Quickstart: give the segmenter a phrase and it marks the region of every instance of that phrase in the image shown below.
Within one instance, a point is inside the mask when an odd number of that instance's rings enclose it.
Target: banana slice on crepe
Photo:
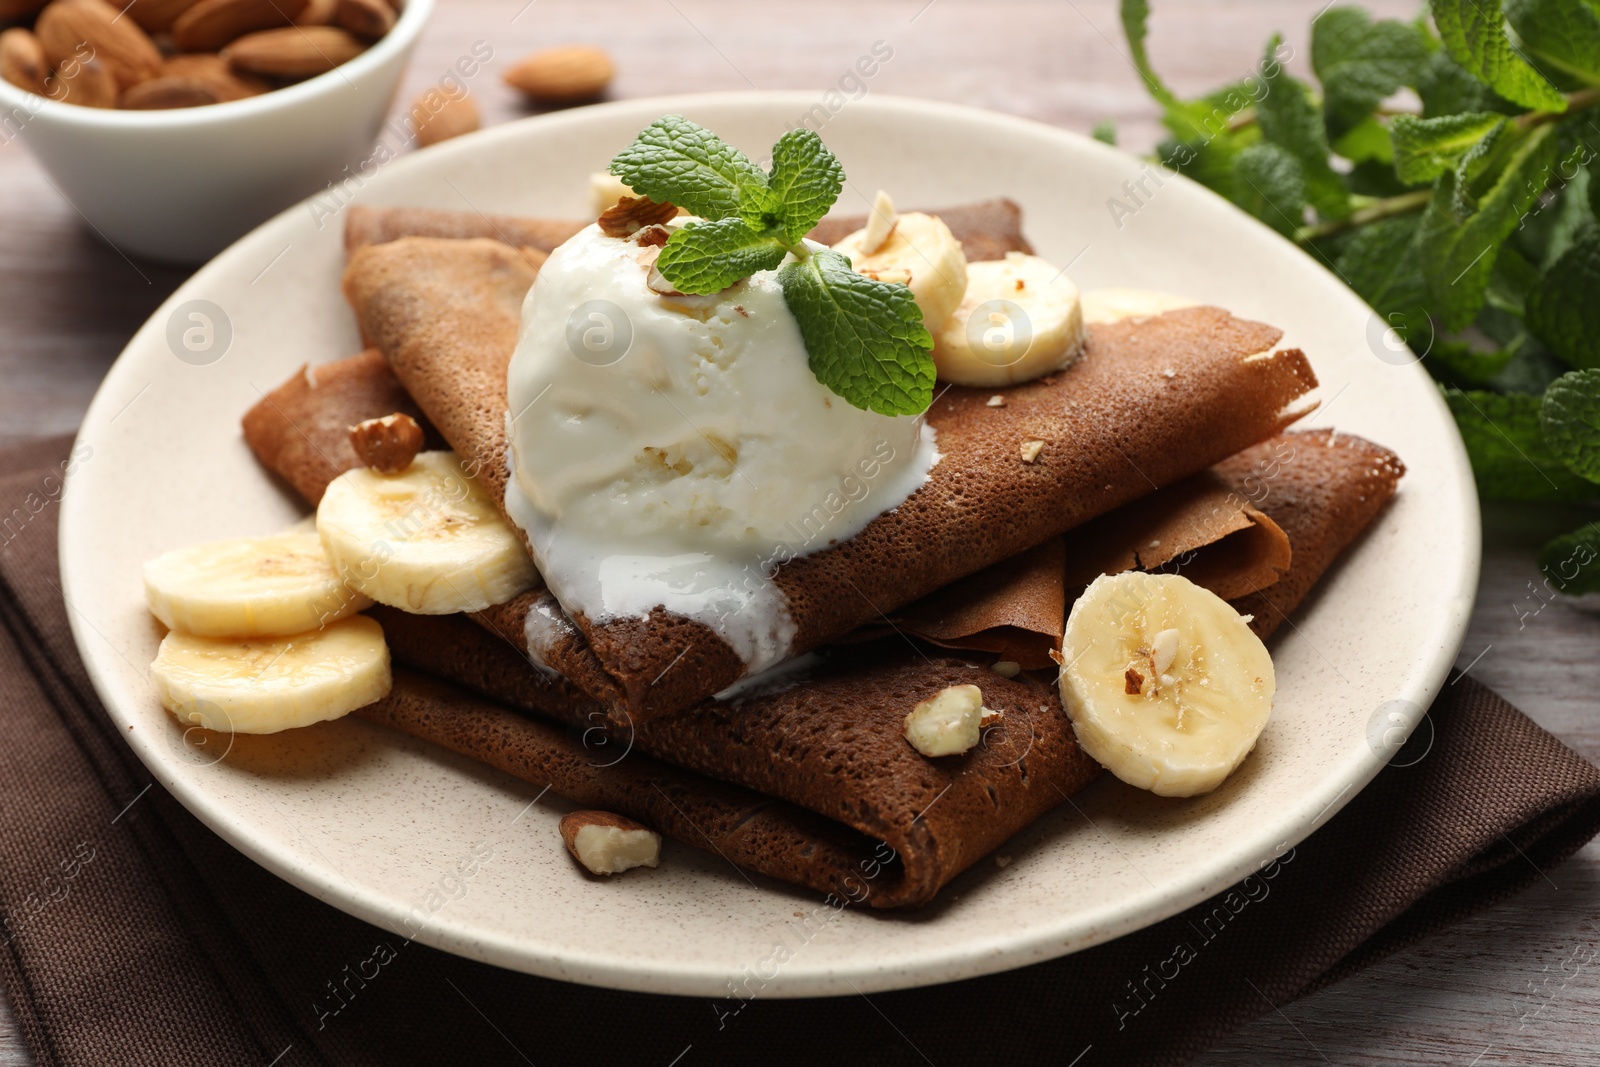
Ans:
[[[170,629],[207,637],[286,635],[310,631],[365,609],[372,601],[349,587],[335,570],[314,527],[297,524],[288,531],[263,537],[233,539],[195,545],[171,551],[146,563],[143,574],[148,609]]]
[[[969,267],[960,244],[942,219],[919,212],[897,214],[887,195],[879,191],[867,226],[840,239],[832,248],[851,258],[852,266],[859,273],[884,281],[907,284],[922,312],[924,323],[931,332],[957,307],[967,289]]]
[[[1178,575],[1126,572],[1097,578],[1072,607],[1063,635],[1060,686],[1063,703],[1083,750],[1122,781],[1164,796],[1185,797],[1208,792],[1221,783],[1252,750],[1270,715],[1275,688],[1274,668],[1268,651],[1244,618],[1218,596]]]
[[[960,385],[994,387],[1028,381],[1068,366],[1081,353],[1084,341],[1083,316],[1077,287],[1060,268],[1037,256],[1011,251],[1004,259],[968,264],[966,293],[952,314],[932,330],[935,343],[933,354],[940,379]]]
[[[340,717],[387,694],[391,685],[389,653],[379,623],[358,614],[317,631],[293,636],[223,639],[170,632],[162,641],[150,672],[162,704],[183,723],[225,732],[273,733]]]
[[[336,570],[349,585],[380,603],[416,614],[448,614],[477,611],[508,600],[534,585],[538,574],[517,533],[507,524],[484,488],[464,472],[454,451],[420,452],[406,469],[396,474],[383,474],[367,468],[349,470],[330,483],[317,509],[317,529]]]

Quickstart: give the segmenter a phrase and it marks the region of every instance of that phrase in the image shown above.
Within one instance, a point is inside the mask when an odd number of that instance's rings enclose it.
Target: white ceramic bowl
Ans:
[[[51,101],[0,80],[0,143],[18,134],[47,171],[54,185],[100,236],[125,254],[178,263],[200,263],[285,207],[360,170],[367,161],[414,44],[433,7],[433,0],[409,0],[392,30],[355,59],[328,73],[255,97],[203,107],[148,111],[97,109]]]

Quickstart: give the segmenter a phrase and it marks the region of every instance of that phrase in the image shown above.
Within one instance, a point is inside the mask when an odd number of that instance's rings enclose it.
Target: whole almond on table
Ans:
[[[367,46],[346,31],[335,27],[292,27],[283,29],[261,31],[240,37],[223,50],[221,54],[235,72],[281,78],[305,78],[329,71],[360,54]]]
[[[125,8],[126,14],[145,30],[153,34],[169,31],[177,17],[195,4],[199,0],[132,0]]]
[[[213,87],[195,78],[162,76],[150,79],[123,91],[118,100],[118,106],[124,109],[143,110],[155,110],[202,106],[219,103],[222,99]]]
[[[299,16],[294,20],[294,24],[300,26],[316,26],[333,24],[338,8],[339,0],[309,0],[308,4]]]
[[[188,52],[215,52],[246,33],[290,25],[307,7],[309,0],[200,0],[174,21],[172,29],[175,42],[180,50]]]
[[[396,11],[384,0],[338,0],[334,20],[337,25],[358,36],[373,39],[381,37],[388,33],[396,22]]]
[[[191,79],[205,84],[224,102],[261,94],[270,90],[272,85],[252,75],[238,75],[220,55],[209,53],[188,53],[170,57],[164,62],[160,77],[174,77]]]
[[[50,67],[37,37],[28,30],[19,27],[6,30],[0,34],[0,78],[28,91],[42,95],[46,94]]]
[[[455,96],[447,95],[438,89],[431,89],[420,97],[411,109],[412,122],[419,146],[426,147],[457,136],[476,131],[481,125],[479,112],[473,100],[465,93]]]
[[[131,19],[121,19],[119,9],[101,0],[55,0],[40,13],[34,30],[52,67],[61,71],[70,60],[82,61],[91,55],[103,63],[115,79],[120,90],[158,74],[163,57],[147,34]]]
[[[80,106],[100,108],[115,108],[118,95],[117,82],[108,65],[97,58],[86,61],[72,61],[62,66],[49,81],[46,95],[54,100]]]
[[[504,72],[503,81],[537,101],[549,103],[574,103],[598,97],[609,84],[614,74],[614,65],[606,52],[591,46],[569,45],[536,52],[519,61]]]

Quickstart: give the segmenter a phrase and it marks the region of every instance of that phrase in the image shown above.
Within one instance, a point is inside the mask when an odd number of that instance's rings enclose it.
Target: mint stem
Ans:
[[[1304,226],[1295,231],[1293,238],[1297,243],[1303,243],[1341,232],[1347,229],[1372,223],[1384,219],[1422,209],[1433,198],[1433,190],[1429,188],[1380,199],[1342,219],[1329,220],[1312,226]]]

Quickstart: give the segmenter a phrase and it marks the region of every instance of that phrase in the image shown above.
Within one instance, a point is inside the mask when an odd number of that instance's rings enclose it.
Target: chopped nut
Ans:
[[[581,810],[566,815],[559,821],[560,832],[567,849],[584,868],[597,875],[610,875],[641,866],[658,867],[661,839],[660,835],[635,821],[613,813],[595,810]]]
[[[677,216],[678,208],[670,203],[657,203],[646,197],[621,196],[617,203],[600,214],[598,220],[601,231],[610,237],[625,237],[644,227],[662,224]]]
[[[991,665],[991,670],[995,673],[1008,679],[1016,677],[1021,671],[1020,664],[1014,661],[1004,660],[1000,660]]]
[[[992,407],[1001,407],[1005,406],[1005,399],[1003,395],[995,394],[988,399],[985,406]]]
[[[1135,668],[1129,667],[1125,673],[1125,694],[1130,695],[1140,695],[1144,679]]]
[[[1034,463],[1045,446],[1045,441],[1037,439],[1030,439],[1021,444],[1019,450],[1022,461],[1026,463]]]
[[[357,455],[365,466],[385,474],[399,473],[408,467],[422,447],[424,436],[420,425],[408,414],[396,413],[379,418],[369,419],[348,428],[350,441]]]
[[[1176,628],[1168,628],[1156,634],[1152,640],[1151,663],[1153,671],[1158,675],[1165,675],[1176,657],[1180,635]],[[1163,684],[1167,684],[1164,677]]]
[[[659,270],[652,262],[646,278],[646,285],[651,291],[664,296],[683,296],[687,295],[678,290]]]
[[[909,270],[900,268],[888,268],[884,269],[863,269],[859,271],[862,276],[880,282],[891,284],[909,285],[912,275]]]
[[[980,709],[980,728],[986,728],[998,722],[1005,717],[1003,710],[989,708],[985,706]]]
[[[979,743],[983,711],[983,697],[980,688],[971,684],[950,686],[917,705],[904,719],[904,737],[923,756],[936,757],[964,753]]]
[[[997,868],[1003,869],[1009,865],[1012,861],[1013,857],[1004,855],[996,854],[994,857],[994,863]]]
[[[663,247],[670,238],[670,232],[665,226],[657,225],[650,225],[637,230],[633,236],[634,242],[643,247]]]
[[[861,243],[861,253],[869,256],[877,252],[892,234],[898,223],[898,216],[892,200],[886,192],[880,189],[876,194]]]

